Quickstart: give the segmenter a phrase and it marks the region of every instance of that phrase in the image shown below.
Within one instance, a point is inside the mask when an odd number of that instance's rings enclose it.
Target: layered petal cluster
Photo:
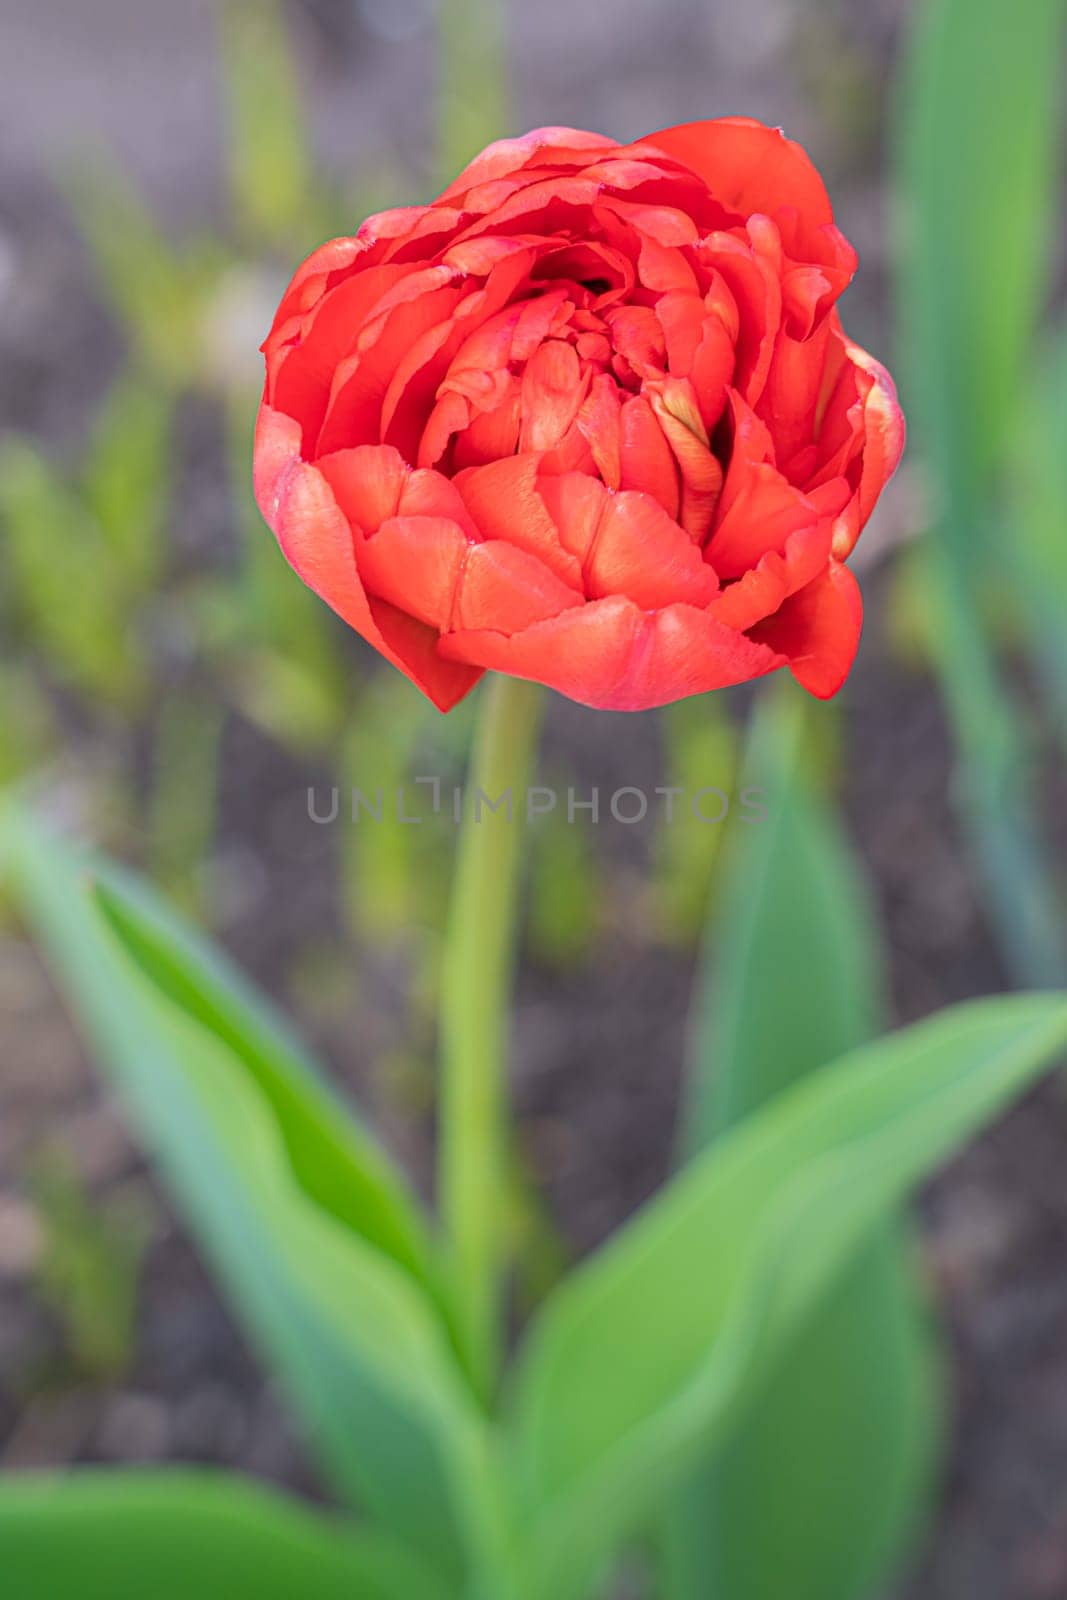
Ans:
[[[786,665],[813,695],[833,695],[855,657],[861,622],[860,593],[845,561],[901,454],[904,426],[889,374],[845,337],[834,305],[855,271],[855,253],[836,227],[822,179],[799,146],[751,119],[725,119],[671,128],[630,146],[578,130],[550,128],[492,145],[432,204],[384,212],[314,252],[294,275],[265,344],[266,382],[254,453],[256,498],[287,559],[308,585],[445,711],[489,668],[541,682],[587,705],[633,711],[757,677]]]

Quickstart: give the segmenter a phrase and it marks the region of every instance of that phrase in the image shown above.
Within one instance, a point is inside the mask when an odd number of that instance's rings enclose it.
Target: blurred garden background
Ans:
[[[817,785],[834,799],[867,877],[887,959],[889,1015],[904,1022],[968,995],[1064,983],[1067,813],[1067,353],[1063,329],[1063,5],[1030,0],[1025,11],[988,0],[655,0],[233,0],[0,0],[0,782],[27,785],[41,810],[148,873],[292,1013],[421,1184],[430,1170],[436,964],[455,832],[446,814],[416,827],[314,823],[307,790],[391,788],[423,772],[461,779],[472,722],[466,707],[443,719],[291,578],[250,498],[250,443],[261,372],[257,348],[296,260],[379,207],[428,196],[489,138],[557,122],[629,139],[670,123],[734,112],[783,125],[816,159],[862,267],[844,308],[849,331],[901,379],[911,446],[855,556],[868,616],[858,665],[839,701],[805,714]],[[214,1461],[321,1494],[280,1403],[246,1349],[65,1016],[39,957],[0,898],[0,1470],[76,1462]],[[521,1131],[511,1202],[527,1301],[650,1195],[670,1166],[691,981],[741,825],[737,806],[717,827],[655,814],[634,828],[552,815],[536,830],[516,1019],[515,1087]],[[944,1493],[907,1600],[1062,1600],[1067,1594],[1067,1100],[1052,1081],[934,1184],[921,1201],[924,1268],[949,1324],[954,1443]],[[539,779],[562,788],[740,787],[750,689],[627,717],[551,699]]]

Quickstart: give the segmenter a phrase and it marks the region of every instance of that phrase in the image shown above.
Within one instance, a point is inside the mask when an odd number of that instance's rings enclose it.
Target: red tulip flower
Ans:
[[[629,146],[586,132],[551,127],[489,146],[433,203],[383,212],[315,251],[294,275],[264,346],[267,376],[254,453],[256,498],[287,559],[310,587],[445,711],[462,698],[486,668],[542,683],[590,706],[634,711],[761,676],[785,665],[817,697],[834,695],[852,665],[862,624],[859,588],[845,563],[902,451],[904,424],[889,374],[844,335],[835,305],[857,268],[816,169],[798,145],[755,121],[731,118],[671,128]]]

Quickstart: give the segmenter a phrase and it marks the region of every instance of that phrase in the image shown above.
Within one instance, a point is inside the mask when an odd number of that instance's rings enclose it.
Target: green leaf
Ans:
[[[138,189],[106,146],[89,147],[72,172],[62,175],[63,188],[85,238],[100,287],[108,299],[142,367],[167,390],[202,381],[204,362],[203,309],[209,288],[217,281],[226,258],[221,244],[212,238],[195,239],[178,249],[165,234]]]
[[[171,925],[147,895],[103,869],[94,895],[86,887],[87,861],[11,809],[0,825],[0,845],[16,896],[36,929],[65,993],[251,1337],[286,1389],[339,1493],[367,1507],[379,1522],[418,1544],[447,1573],[461,1570],[469,1538],[480,1537],[480,1479],[485,1467],[485,1427],[460,1373],[439,1307],[407,1257],[422,1253],[403,1194],[374,1149],[317,1085],[290,1037],[234,976]]]
[[[670,1600],[701,1600],[709,1593],[750,1600],[787,1592],[796,1600],[857,1600],[881,1587],[912,1536],[927,1493],[937,1434],[938,1386],[933,1344],[903,1225],[895,1218],[874,1234],[773,1363],[723,1455],[698,1471],[666,1516]],[[712,926],[691,1064],[691,1111],[686,1124],[689,1148],[701,1148],[823,1064],[876,1034],[882,1010],[876,926],[846,841],[804,767],[805,734],[816,716],[790,690],[762,697],[742,780],[766,794],[767,819],[736,836],[721,907]]]
[[[375,1142],[343,1107],[284,1019],[247,982],[217,947],[212,947],[181,922],[134,876],[108,865],[94,870],[91,893],[127,952],[157,990],[206,1028],[238,1056],[277,1118],[295,1176],[318,1205],[429,1284],[432,1261],[421,1219],[404,1183]]]
[[[119,570],[106,560],[101,532],[88,508],[69,488],[54,465],[26,441],[12,436],[0,446],[0,515],[5,547],[5,579],[12,593],[12,608],[52,675],[89,696],[129,711],[142,700],[146,672]],[[77,604],[57,600],[55,551],[62,548],[64,594],[77,597]]]
[[[1050,696],[1058,712],[1057,723],[1061,737],[1067,733],[1067,640],[1062,623],[1067,605],[1067,543],[1062,535],[1067,522],[1067,326],[1059,327],[1018,417],[1015,432],[1009,523],[1018,535],[1007,568],[1019,597],[1028,642],[1047,683]]]
[[[1002,0],[931,0],[917,13],[904,66],[897,109],[898,162],[911,242],[900,274],[907,343],[907,397],[952,506],[946,536],[958,544],[961,556],[974,563],[976,536],[993,530],[970,522],[967,513],[981,514],[993,472],[1004,454],[1008,429],[1029,365],[1050,273],[1059,146],[1061,62],[1066,7],[1063,0],[1030,0],[1023,28],[1015,11]]]
[[[125,594],[135,600],[160,583],[166,551],[164,538],[172,488],[171,458],[173,409],[170,396],[158,385],[130,372],[114,382],[99,412],[82,465],[81,497],[100,527],[109,562],[115,571]]]
[[[498,138],[509,123],[505,23],[506,11],[494,0],[441,0],[437,21],[438,78],[438,160],[442,181],[448,183],[488,143]]]
[[[288,1600],[304,1595],[326,1600],[445,1600],[451,1591],[398,1546],[336,1517],[310,1512],[295,1501],[241,1479],[207,1471],[156,1470],[140,1473],[87,1470],[66,1477],[38,1474],[0,1477],[0,1550],[6,1589],[20,1600],[52,1600],[69,1595],[82,1600],[201,1600]]]
[[[1023,983],[1060,983],[1067,965],[1061,914],[1036,822],[1032,750],[1018,708],[1002,683],[980,613],[986,587],[1002,583],[1004,531],[997,493],[1010,433],[1030,369],[1049,273],[1059,139],[1059,89],[1065,0],[1036,0],[1027,8],[1025,28],[1004,0],[933,0],[917,12],[896,109],[898,186],[906,211],[899,301],[905,406],[933,479],[939,519],[925,563],[939,675],[963,756],[959,798],[979,868],[1008,960]]]
[[[599,1575],[605,1558],[638,1521],[653,1514],[697,1460],[723,1445],[763,1379],[841,1273],[909,1191],[1001,1110],[1067,1047],[1067,999],[1034,994],[970,1003],[853,1052],[788,1089],[693,1161],[625,1229],[556,1291],[533,1326],[519,1369],[513,1430],[521,1525],[528,1530],[520,1557],[525,1600],[577,1600]]]
[[[665,811],[658,825],[653,846],[656,918],[668,940],[689,948],[697,943],[706,918],[709,899],[719,890],[718,869],[725,843],[746,817],[743,807],[732,802],[730,811],[720,824],[709,824],[693,814],[691,806],[684,803],[668,816]],[[725,703],[714,693],[682,700],[663,709],[662,723],[667,784],[693,795],[709,784],[728,795],[734,792],[739,753],[738,731]],[[715,813],[716,799],[710,795],[705,801],[710,816]]]
[[[766,817],[737,828],[721,903],[710,930],[702,983],[694,1004],[693,1068],[683,1132],[689,1150],[697,1149],[812,1070],[876,1034],[884,1012],[876,924],[856,868],[830,809],[804,765],[806,735],[813,731],[814,716],[788,686],[783,694],[765,694],[750,737],[742,785],[762,791]]]
[[[309,202],[316,193],[314,168],[294,65],[294,48],[278,0],[227,0],[221,11],[221,58],[227,94],[228,135],[227,148],[231,191],[237,216],[254,237],[285,246],[298,240],[308,221]]]

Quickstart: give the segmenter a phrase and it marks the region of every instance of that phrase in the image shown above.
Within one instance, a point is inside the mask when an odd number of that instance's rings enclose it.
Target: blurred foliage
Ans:
[[[913,1543],[929,1494],[939,1432],[939,1364],[903,1218],[892,1217],[870,1239],[808,1325],[792,1340],[757,1403],[747,1409],[729,1455],[701,1472],[665,1521],[664,1556],[667,1600],[699,1600],[709,1592],[747,1600],[788,1592],[801,1600],[857,1600],[879,1590]],[[689,1156],[715,1142],[835,1056],[874,1039],[883,1024],[885,970],[874,910],[820,773],[821,725],[834,719],[828,707],[809,705],[793,686],[784,684],[762,694],[746,747],[741,780],[775,797],[768,818],[732,837],[720,903],[712,912],[701,976],[695,993],[688,1080],[678,1140]]]
[[[211,904],[204,866],[210,858],[215,832],[218,769],[223,716],[215,698],[196,687],[170,693],[159,708],[154,733],[154,774],[147,816],[146,859],[152,875],[185,910],[210,921]]]
[[[0,448],[0,512],[6,532],[7,603],[13,614],[13,630],[54,680],[112,711],[132,713],[143,708],[149,683],[138,601],[146,598],[135,563],[132,571],[125,566],[120,552],[130,530],[123,514],[105,524],[99,519],[87,492],[79,494],[77,485],[64,483],[50,463],[27,441],[11,438]],[[62,551],[64,584],[70,594],[65,603],[56,604],[56,551]],[[117,508],[100,495],[103,511],[124,511],[121,495]],[[145,548],[152,546],[151,519],[145,526]],[[97,492],[105,483],[99,470],[96,475]],[[143,551],[136,559],[145,567]]]
[[[1061,324],[1047,344],[1025,403],[1020,409],[1013,432],[1010,477],[1010,514],[1020,536],[1010,564],[1020,613],[1020,632],[1030,646],[1056,712],[1055,729],[1063,748],[1067,748],[1067,632],[1063,626],[1067,610],[1067,495],[1067,324]]]
[[[1018,981],[1048,983],[1060,980],[1067,963],[1061,899],[1037,817],[1033,738],[1022,708],[1004,683],[984,614],[985,595],[1012,595],[1015,572],[1033,570],[1024,548],[1034,534],[1033,519],[1006,523],[1003,471],[1034,374],[1051,261],[1061,120],[1058,100],[1066,8],[1063,0],[1033,0],[1025,25],[999,0],[932,0],[918,12],[899,86],[896,117],[898,178],[906,246],[898,281],[904,396],[934,489],[935,528],[920,557],[927,596],[930,642],[960,752],[959,799],[997,930]]]
[[[29,1188],[42,1232],[42,1246],[36,1269],[36,1286],[41,1297],[58,1318],[64,1332],[67,1355],[75,1376],[105,1382],[122,1375],[130,1366],[134,1350],[140,1266],[150,1231],[150,1221],[145,1205],[129,1196],[111,1197],[102,1206],[90,1196],[66,1153],[43,1152],[29,1171]]]
[[[688,948],[695,944],[704,925],[718,861],[727,835],[741,826],[739,788],[737,784],[739,739],[736,725],[723,696],[709,695],[681,701],[664,709],[662,722],[665,759],[664,785],[683,791],[683,799],[669,810],[666,803],[659,812],[653,849],[652,920],[667,940]],[[704,823],[692,813],[692,797],[710,783],[727,797],[730,809],[720,823]]]
[[[528,944],[532,957],[542,965],[562,971],[574,971],[591,954],[608,912],[602,866],[595,854],[590,830],[579,822],[571,822],[558,804],[536,821],[531,833],[527,920]],[[568,789],[567,779],[559,771],[540,775],[558,796]]]
[[[279,0],[226,0],[220,9],[221,61],[226,81],[228,122],[226,149],[230,189],[237,227],[254,248],[266,241],[287,250],[300,249],[313,232],[314,201],[318,194],[314,161],[295,68],[296,56],[287,35]]]
[[[436,1573],[444,1596],[512,1594],[518,1600],[586,1600],[615,1556],[690,1484],[696,1460],[729,1474],[763,1566],[782,1548],[790,1593],[866,1600],[852,1585],[879,1575],[910,1525],[931,1414],[921,1325],[912,1320],[910,1283],[862,1277],[907,1194],[1058,1060],[1067,1044],[1067,1000],[1058,994],[1002,997],[947,1009],[930,1020],[838,1054],[842,1031],[864,1026],[871,998],[860,903],[826,893],[849,868],[803,798],[769,844],[810,889],[788,899],[793,917],[815,909],[804,1026],[791,1031],[780,1008],[763,1017],[759,961],[747,969],[752,1028],[732,1026],[729,1065],[757,1062],[752,1095],[731,1101],[739,1116],[606,1242],[548,1293],[525,1332],[502,1403],[480,1400],[460,1361],[452,1308],[454,1261],[399,1170],[333,1093],[281,1014],[208,942],[183,923],[142,882],[62,841],[12,802],[0,809],[0,865],[66,996],[255,1347],[269,1363],[339,1504],[361,1512],[359,1527],[403,1550],[410,1568],[395,1596],[431,1593],[415,1569]],[[129,1511],[118,1505],[94,1551],[89,1593],[137,1593],[113,1584],[115,1550],[130,1551]],[[41,1525],[19,1548],[20,1593],[49,1600],[58,1559]],[[779,946],[773,871],[744,906],[750,932],[741,953]],[[769,1472],[793,1475],[808,1512],[781,1524],[765,1549]],[[829,1363],[810,1388],[796,1383],[774,1416],[793,1441],[753,1421],[793,1362]],[[832,1015],[819,1006],[822,957],[829,950],[855,978]],[[826,1406],[823,1393],[845,1383],[880,1409],[873,1450],[868,1405]],[[775,1058],[747,1055],[768,1030],[784,1026]],[[771,1444],[762,1472],[733,1478],[734,1465]],[[864,1453],[843,1472],[824,1442],[831,1431],[842,1449]],[[0,1485],[0,1522],[18,1506],[18,1485]],[[828,1317],[839,1355],[810,1333]],[[495,1218],[512,1203],[500,1189],[485,1196]],[[57,1495],[51,1526],[64,1538],[63,1498]],[[271,1559],[259,1538],[247,1564]]]
[[[159,384],[174,390],[197,382],[204,365],[202,307],[227,258],[224,243],[208,235],[187,235],[180,248],[165,234],[134,185],[107,153],[98,153],[65,178],[64,187],[89,247],[98,280],[137,363]]]
[[[442,184],[449,182],[484,146],[515,130],[509,126],[508,73],[505,34],[505,7],[497,0],[438,0],[438,118],[437,122],[438,170]]]

